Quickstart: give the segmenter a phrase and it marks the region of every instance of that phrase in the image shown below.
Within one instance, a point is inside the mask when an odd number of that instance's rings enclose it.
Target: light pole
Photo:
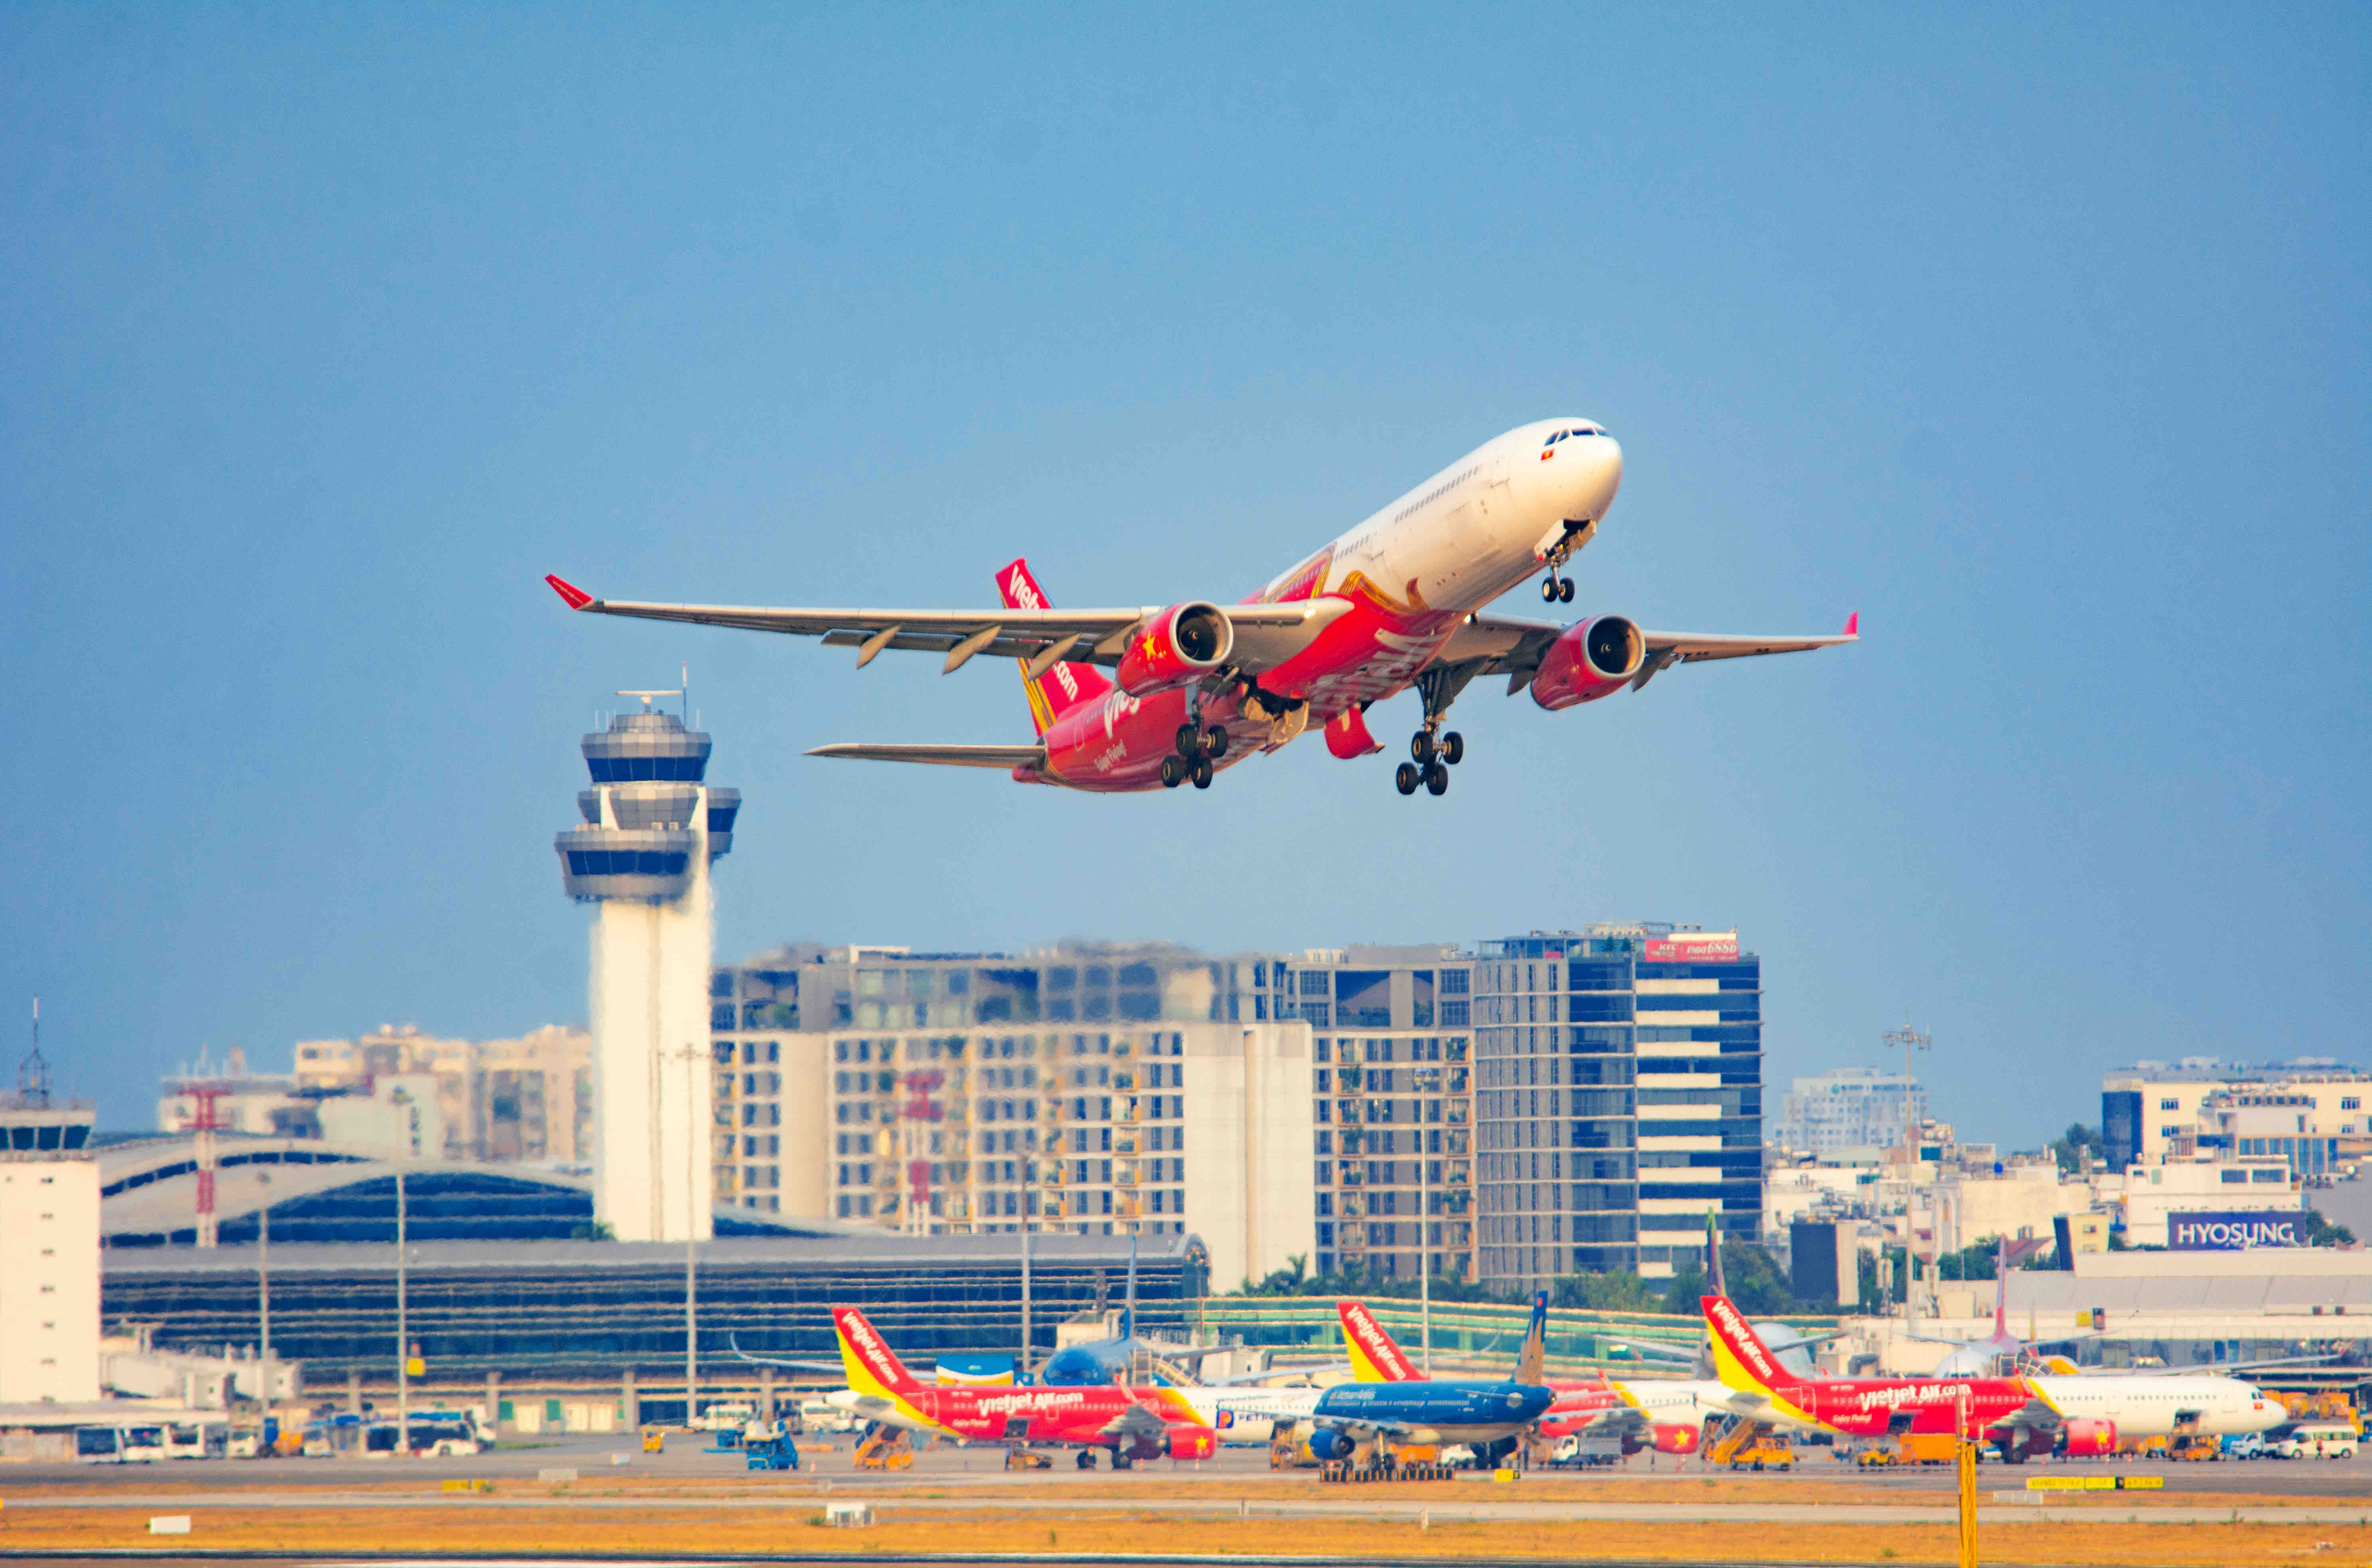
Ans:
[[[1903,1056],[1902,1094],[1905,1199],[1903,1225],[1905,1245],[1904,1330],[1907,1336],[1913,1322],[1913,1301],[1918,1276],[1913,1206],[1918,1164],[1918,1121],[1913,1112],[1911,1061],[1913,1050],[1925,1051],[1932,1049],[1932,1037],[1914,1029],[1907,1020],[1901,1028],[1885,1032],[1882,1038],[1887,1044],[1901,1047]]]
[[[408,1403],[408,1254],[407,1202],[404,1163],[400,1150],[396,1172],[397,1319],[397,1400],[398,1455],[409,1452]]]
[[[709,1054],[688,1040],[675,1054],[686,1067],[685,1132],[686,1135],[685,1237],[686,1404],[685,1423],[689,1429],[696,1413],[697,1364],[697,1163],[712,1131],[696,1116],[698,1074],[706,1069]],[[664,1224],[664,1201],[655,1195],[655,1207]],[[663,1099],[654,1095],[654,1113],[661,1112]],[[662,1114],[655,1114],[655,1123],[663,1121]],[[658,1069],[654,1058],[655,1080]]]
[[[1420,1182],[1419,1241],[1420,1260],[1422,1361],[1424,1372],[1430,1377],[1431,1366],[1429,1232],[1430,1221],[1427,1144],[1433,1134],[1421,1122],[1417,1149]]]
[[[266,1190],[259,1208],[259,1318],[260,1400],[265,1416],[269,1417],[273,1409],[273,1388],[272,1374],[271,1330],[271,1304],[269,1276],[269,1173],[259,1173],[259,1184]]]

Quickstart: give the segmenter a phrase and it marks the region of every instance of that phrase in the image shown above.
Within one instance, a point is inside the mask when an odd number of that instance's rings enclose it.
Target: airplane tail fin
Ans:
[[[1137,1272],[1137,1237],[1132,1232],[1130,1238],[1130,1248],[1125,1295],[1119,1337],[1124,1340],[1134,1339],[1136,1299]]]
[[[890,1400],[923,1388],[884,1342],[860,1310],[850,1307],[833,1308],[832,1316],[849,1386],[859,1393]]]
[[[1033,660],[1020,660],[1026,693],[1038,734],[1043,735],[1062,714],[1076,705],[1099,699],[1111,690],[1111,682],[1089,662],[1056,662],[1033,674]],[[995,575],[1005,605],[1009,609],[1051,609],[1023,558],[1017,558]]]
[[[1545,1373],[1545,1324],[1548,1307],[1548,1293],[1543,1290],[1535,1292],[1531,1317],[1519,1350],[1517,1363],[1513,1380],[1519,1385],[1539,1386],[1543,1385]]]
[[[1742,1390],[1775,1396],[1800,1385],[1803,1379],[1782,1365],[1755,1330],[1726,1296],[1705,1295],[1700,1301],[1711,1334],[1716,1372],[1724,1385]]]
[[[1996,1343],[2003,1342],[2007,1337],[2006,1318],[2006,1280],[2008,1270],[2009,1246],[2006,1237],[2001,1243],[1997,1255],[1996,1306],[1994,1327]]]
[[[1706,1277],[1711,1294],[1726,1297],[1727,1294],[1722,1259],[1722,1246],[1715,1210],[1708,1210],[1706,1214]]]
[[[1352,1299],[1338,1300],[1338,1310],[1355,1380],[1367,1383],[1424,1380],[1424,1374],[1415,1366],[1362,1303]]]

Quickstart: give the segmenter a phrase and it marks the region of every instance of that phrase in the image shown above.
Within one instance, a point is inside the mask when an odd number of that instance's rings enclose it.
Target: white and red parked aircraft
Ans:
[[[1575,589],[1561,567],[1596,536],[1622,480],[1621,447],[1595,422],[1569,417],[1523,425],[1476,448],[1235,605],[1192,600],[1160,607],[1060,610],[1050,607],[1022,560],[997,573],[1004,608],[991,610],[776,609],[602,600],[555,577],[546,579],[575,610],[819,636],[828,645],[856,647],[859,668],[886,648],[942,652],[948,673],[983,652],[1021,661],[1038,738],[1024,746],[844,744],[819,747],[810,755],[1007,769],[1017,780],[1108,793],[1210,784],[1217,768],[1285,744],[1315,724],[1339,759],[1378,753],[1364,710],[1413,685],[1424,716],[1395,780],[1401,794],[1444,793],[1464,742],[1441,726],[1453,700],[1476,676],[1500,675],[1552,711],[1640,687],[1670,664],[1814,649],[1856,640],[1857,616],[1838,635],[1778,637],[1647,632],[1620,615],[1594,615],[1570,626],[1483,615],[1483,608],[1545,565],[1542,598],[1570,603]]]

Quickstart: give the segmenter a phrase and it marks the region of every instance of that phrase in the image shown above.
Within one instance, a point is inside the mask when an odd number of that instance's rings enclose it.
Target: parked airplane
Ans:
[[[2264,1431],[2288,1418],[2283,1405],[2249,1383],[2223,1376],[2146,1377],[2110,1374],[1960,1378],[1803,1378],[1783,1367],[1727,1298],[1708,1295],[1701,1301],[1712,1332],[1722,1381],[1783,1417],[1854,1436],[1955,1432],[1994,1442],[2009,1463],[2058,1449],[2076,1455],[2114,1453],[2120,1439],[2193,1433],[2213,1436]]]
[[[1694,1396],[1703,1390],[1690,1383],[1622,1383],[1600,1375],[1570,1380],[1543,1376],[1546,1295],[1535,1295],[1535,1317],[1520,1349],[1517,1381],[1533,1381],[1549,1388],[1554,1397],[1539,1423],[1541,1434],[1554,1438],[1587,1430],[1618,1430],[1630,1448],[1652,1446],[1666,1453],[1684,1454],[1695,1452],[1705,1415],[1740,1413],[1725,1403],[1730,1391],[1717,1383],[1712,1385],[1712,1396],[1722,1407],[1699,1409]],[[1356,1378],[1372,1382],[1409,1382],[1427,1379],[1361,1301],[1345,1299],[1337,1304]]]
[[[834,1308],[833,1317],[855,1411],[872,1420],[980,1441],[1076,1447],[1080,1468],[1091,1468],[1097,1449],[1110,1452],[1114,1468],[1126,1469],[1141,1458],[1203,1458],[1216,1452],[1216,1434],[1174,1390],[1155,1388],[925,1386],[914,1378],[857,1308]]]
[[[1546,1296],[1538,1295],[1516,1376],[1505,1380],[1435,1380],[1420,1375],[1359,1303],[1338,1302],[1358,1379],[1324,1389],[1305,1414],[1275,1403],[1257,1407],[1278,1422],[1290,1418],[1312,1425],[1311,1451],[1320,1459],[1363,1458],[1382,1439],[1398,1444],[1467,1444],[1487,1461],[1511,1451],[1521,1434],[1540,1419],[1557,1396],[1540,1381],[1540,1350],[1544,1335]],[[1374,1376],[1379,1365],[1408,1373],[1405,1377]]]
[[[834,744],[809,755],[1009,770],[1015,780],[1109,793],[1211,784],[1216,771],[1256,751],[1274,750],[1315,725],[1342,760],[1380,752],[1364,716],[1371,705],[1414,686],[1424,716],[1394,780],[1401,794],[1444,794],[1465,743],[1442,725],[1454,700],[1478,675],[1506,675],[1508,694],[1528,687],[1539,706],[1553,711],[1642,687],[1669,665],[1820,648],[1857,640],[1857,615],[1833,636],[1724,635],[1646,631],[1619,614],[1592,615],[1571,626],[1482,615],[1483,608],[1543,566],[1542,598],[1570,603],[1575,592],[1562,567],[1595,537],[1622,483],[1621,447],[1594,421],[1564,417],[1524,425],[1483,444],[1232,606],[1193,599],[1163,606],[1057,611],[1019,559],[997,573],[1004,608],[980,610],[785,609],[607,600],[550,575],[546,580],[574,610],[818,636],[828,645],[855,647],[860,668],[886,648],[942,652],[947,674],[984,652],[1019,660],[1038,736],[1030,745]]]

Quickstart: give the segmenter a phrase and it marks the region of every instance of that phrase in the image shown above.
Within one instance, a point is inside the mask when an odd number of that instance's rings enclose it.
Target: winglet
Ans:
[[[554,575],[547,575],[544,580],[552,587],[567,604],[572,610],[581,610],[593,602],[593,596],[578,588]]]
[[[1858,637],[1858,611],[1850,614],[1843,633],[1845,637]],[[559,586],[555,578],[555,586]],[[566,592],[575,590],[563,590]]]

